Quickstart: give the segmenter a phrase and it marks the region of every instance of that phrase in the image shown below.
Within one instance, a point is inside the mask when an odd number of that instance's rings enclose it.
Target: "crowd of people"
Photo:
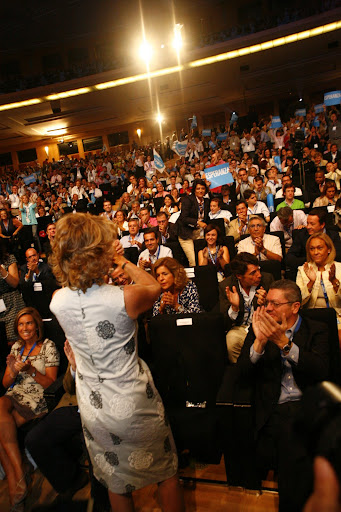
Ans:
[[[178,137],[188,142],[185,156],[172,155],[163,168],[153,160],[153,145],[86,158],[49,161],[23,172],[1,168],[0,215],[0,319],[10,352],[3,362],[3,395],[0,400],[0,461],[8,480],[12,511],[22,511],[28,491],[30,467],[17,446],[16,429],[30,420],[47,414],[43,390],[56,379],[60,356],[50,327],[48,339],[42,333],[43,318],[63,329],[69,381],[76,382],[77,404],[63,415],[54,411],[29,433],[26,446],[33,460],[61,495],[82,487],[88,481],[73,461],[65,463],[69,470],[62,474],[59,465],[51,469],[51,452],[67,462],[70,456],[62,447],[64,439],[52,434],[54,421],[48,418],[54,413],[61,424],[83,431],[95,478],[108,490],[112,510],[132,510],[132,491],[157,481],[163,510],[183,510],[183,500],[178,483],[176,450],[163,406],[147,365],[137,356],[135,320],[142,315],[146,325],[152,316],[175,314],[203,313],[201,294],[186,268],[198,266],[214,268],[211,286],[219,288],[218,310],[225,316],[227,357],[245,379],[250,379],[255,387],[257,469],[261,472],[264,456],[278,460],[281,510],[299,511],[312,489],[312,465],[291,428],[305,387],[330,377],[328,337],[323,326],[300,315],[300,308],[331,308],[335,309],[341,347],[341,250],[340,229],[341,123],[334,108],[319,115],[320,126],[316,128],[314,108],[309,110],[305,118],[292,118],[280,129],[271,129],[271,119],[240,131],[237,120],[225,129],[227,136],[221,140],[215,130],[206,138],[195,129]],[[220,163],[227,163],[234,180],[211,192],[206,173]],[[294,449],[279,450],[281,435]],[[302,457],[291,479],[285,473]],[[298,493],[292,487],[300,477],[302,484]],[[39,446],[43,437],[52,442]],[[307,476],[303,484],[298,469]],[[296,143],[304,138],[300,149]]]

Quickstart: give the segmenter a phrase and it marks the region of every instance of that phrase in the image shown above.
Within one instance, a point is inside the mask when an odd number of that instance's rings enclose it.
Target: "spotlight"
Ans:
[[[303,98],[299,98],[299,102],[302,102],[303,100]]]
[[[161,49],[164,49],[165,47],[165,45],[163,44],[161,44]]]
[[[182,46],[182,39],[181,30],[183,26],[184,25],[177,23],[179,24],[175,24],[174,29],[174,33],[173,46],[176,51],[179,52]]]
[[[71,149],[73,147],[73,143],[71,142],[69,142],[68,145]]]
[[[152,47],[147,41],[144,41],[141,45],[139,49],[140,56],[148,63],[151,59],[152,55],[153,52]]]
[[[160,113],[159,112],[156,118],[159,124],[161,124],[164,118],[162,114]]]
[[[136,130],[137,132],[138,137],[141,138],[141,129],[140,128]]]

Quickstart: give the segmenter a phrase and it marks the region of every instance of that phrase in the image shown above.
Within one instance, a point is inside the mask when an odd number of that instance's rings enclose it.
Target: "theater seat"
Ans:
[[[219,289],[216,268],[212,265],[208,265],[204,266],[198,266],[189,268],[188,271],[192,281],[196,284],[198,290],[199,296],[199,301],[204,311],[209,312],[216,308],[219,302]]]
[[[219,463],[222,452],[222,443],[219,437],[219,418],[221,409],[216,407],[216,397],[227,361],[227,353],[224,326],[224,319],[222,314],[203,313],[187,315],[158,315],[150,320],[150,335],[155,382],[163,400],[171,424],[177,447],[179,451],[188,449],[192,455],[207,463]]]

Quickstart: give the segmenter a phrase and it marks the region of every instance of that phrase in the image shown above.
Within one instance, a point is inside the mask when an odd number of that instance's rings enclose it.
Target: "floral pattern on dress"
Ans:
[[[130,466],[138,470],[142,470],[147,469],[149,468],[153,461],[153,456],[151,452],[148,452],[144,450],[141,449],[139,450],[132,451],[128,459]]]
[[[112,433],[110,433],[110,436],[112,441],[114,445],[118,445],[121,444],[122,441],[120,437]]]
[[[177,312],[172,306],[166,305],[164,310],[164,314],[197,313],[203,312],[199,302],[199,296],[198,291],[196,286],[193,282],[189,281],[186,285],[182,291],[178,296],[178,302],[180,306],[179,310]],[[153,306],[153,316],[160,315],[160,308],[161,300],[163,295],[162,293]]]
[[[107,320],[98,323],[97,328],[96,326],[96,331],[99,337],[100,337],[107,340],[108,339],[112,339],[116,331],[114,325]]]
[[[90,398],[90,404],[97,409],[101,409],[103,406],[103,404],[101,394],[97,391],[92,391],[89,398]]]
[[[99,468],[106,474],[111,475],[115,472],[115,466],[111,465],[105,458],[105,455],[103,454],[99,454],[95,455],[94,459]]]
[[[105,452],[104,455],[105,460],[112,466],[118,466],[119,464],[119,460],[117,454],[114,452]]]
[[[127,355],[130,355],[134,353],[135,349],[135,337],[132,337],[124,347],[124,351],[125,351]]]
[[[148,399],[152,399],[154,396],[154,392],[152,388],[152,387],[149,382],[148,382],[146,386],[146,391],[147,397]]]
[[[129,430],[126,434],[126,439],[135,443],[146,443],[152,441],[158,437],[158,427],[152,419],[146,418],[141,418],[143,419],[133,421],[130,426]]]
[[[109,403],[110,408],[112,413],[117,419],[122,420],[128,418],[132,416],[134,412],[136,407],[134,401],[131,397],[127,396],[123,396],[116,394],[111,399]]]
[[[93,441],[94,439],[93,435],[91,433],[87,427],[85,426],[83,426],[83,433],[86,439],[90,440],[88,441]]]

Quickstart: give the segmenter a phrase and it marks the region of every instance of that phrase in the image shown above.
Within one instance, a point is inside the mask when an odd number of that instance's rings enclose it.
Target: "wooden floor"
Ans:
[[[230,488],[224,484],[193,482],[185,481],[183,485],[187,512],[278,512],[278,495],[272,492],[254,493],[240,489]],[[32,488],[26,504],[25,512],[30,512],[35,505],[47,505],[55,499],[57,494],[40,472],[36,471],[34,475]],[[181,471],[180,476],[201,478],[211,480],[225,481],[226,477],[223,460],[219,465],[196,465]],[[153,485],[134,492],[134,499],[136,512],[161,512],[157,499],[157,486]],[[0,512],[9,512],[10,508],[6,480],[2,480],[0,484]],[[88,485],[74,496],[74,500],[86,500],[90,498],[90,486]]]

